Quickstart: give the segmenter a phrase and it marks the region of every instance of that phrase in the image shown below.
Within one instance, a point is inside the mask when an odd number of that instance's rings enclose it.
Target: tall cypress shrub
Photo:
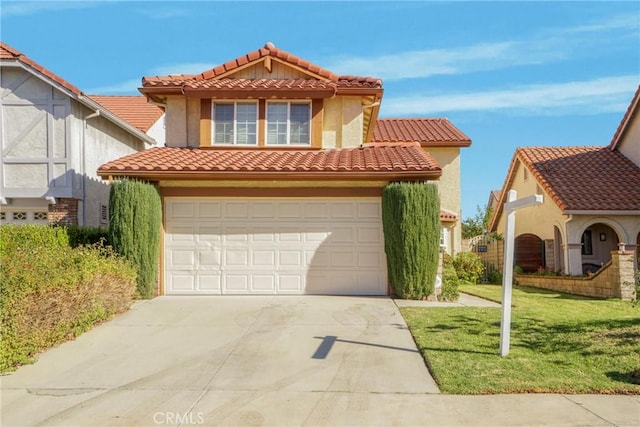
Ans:
[[[422,183],[392,183],[384,188],[382,198],[382,208],[385,245],[389,278],[396,294],[401,298],[421,299],[433,293],[438,264],[440,235],[439,198],[435,185]]]
[[[150,298],[157,281],[158,264],[159,260],[160,234],[162,209],[160,196],[155,186],[144,182],[124,179],[114,182],[110,190],[109,212],[110,218],[109,236],[115,251],[133,263],[137,269],[137,290],[140,298]]]

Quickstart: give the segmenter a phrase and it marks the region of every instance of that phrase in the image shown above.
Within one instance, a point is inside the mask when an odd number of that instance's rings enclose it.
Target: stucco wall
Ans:
[[[424,149],[430,155],[439,163],[442,168],[442,175],[439,180],[433,182],[437,186],[440,199],[441,208],[456,213],[461,219],[461,193],[460,162],[459,147],[429,147]],[[460,220],[456,225],[449,230],[450,234],[451,244],[450,249],[455,253],[462,251],[462,241]]]
[[[157,144],[156,146],[161,147],[165,145],[166,138],[165,129],[165,115],[163,114],[146,132],[149,136],[155,140]]]
[[[564,230],[564,224],[567,218],[551,198],[538,184],[532,173],[528,170],[528,176],[525,180],[525,166],[518,162],[515,178],[510,189],[517,190],[517,199],[519,199],[536,194],[543,194],[543,204],[518,210],[516,214],[516,219],[515,236],[527,233],[532,233],[544,240],[550,239],[554,239],[554,226],[558,226],[559,230]],[[506,227],[506,216],[503,211],[497,226],[497,232],[504,234]]]
[[[73,196],[83,201],[78,205],[78,220],[80,224],[95,226],[106,225],[100,223],[100,203],[107,205],[109,196],[109,187],[107,183],[97,176],[97,169],[105,162],[145,149],[144,142],[114,124],[110,121],[101,116],[90,118],[86,122],[82,119],[93,112],[73,99],[72,104],[73,118],[71,122],[72,134],[79,137],[72,140],[72,146],[75,151],[73,169],[74,180],[80,180],[80,185]],[[85,142],[81,143],[83,137]]]
[[[627,126],[627,128],[622,140],[617,147],[618,150],[637,165],[640,166],[640,113],[636,113],[631,119]]]

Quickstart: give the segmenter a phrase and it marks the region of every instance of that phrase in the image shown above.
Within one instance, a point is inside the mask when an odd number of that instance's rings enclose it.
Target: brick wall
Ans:
[[[50,224],[69,225],[78,225],[78,200],[70,198],[59,198],[55,204],[50,204],[48,207],[48,221]]]

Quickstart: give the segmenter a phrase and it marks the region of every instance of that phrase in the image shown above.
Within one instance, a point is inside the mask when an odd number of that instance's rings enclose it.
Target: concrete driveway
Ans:
[[[272,414],[287,414],[287,421],[293,424],[320,423],[337,407],[358,411],[368,409],[371,394],[421,394],[438,392],[393,301],[385,298],[333,297],[265,297],[243,296],[239,297],[163,297],[137,304],[130,312],[40,356],[38,362],[2,378],[2,425],[156,425],[230,423],[245,425],[260,424]]]
[[[38,361],[2,378],[1,426],[45,426],[274,425],[401,425],[474,426],[527,425],[581,426],[638,425],[640,404],[637,396],[570,396],[556,395],[440,396],[392,299],[382,298],[334,297],[163,297],[137,304],[130,312],[40,356]]]

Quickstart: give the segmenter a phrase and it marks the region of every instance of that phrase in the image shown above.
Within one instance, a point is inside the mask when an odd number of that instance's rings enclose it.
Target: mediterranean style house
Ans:
[[[99,226],[107,226],[109,188],[96,174],[97,168],[104,162],[148,148],[164,141],[163,109],[147,102],[144,96],[107,97],[86,95],[76,87],[40,65],[22,53],[0,41],[0,135],[1,141],[0,164],[0,224],[54,223]]]
[[[384,295],[389,293],[381,218],[381,197],[383,188],[392,181],[437,182],[442,200],[443,246],[454,252],[460,245],[460,174],[459,149],[470,145],[470,139],[445,119],[378,119],[383,93],[382,81],[376,78],[338,75],[270,44],[200,74],[143,77],[141,91],[151,102],[165,106],[166,145],[125,156],[102,165],[97,173],[107,181],[127,176],[156,183],[163,199],[163,235],[160,294],[341,294]]]
[[[534,271],[540,267],[570,275],[594,273],[610,262],[614,251],[628,252],[636,250],[635,273],[637,278],[637,250],[640,239],[640,92],[639,87],[608,146],[576,147],[530,147],[517,149],[510,165],[500,199],[490,225],[490,231],[504,232],[506,219],[503,213],[504,199],[509,190],[516,190],[519,198],[534,194],[542,194],[544,198],[543,206],[519,211],[517,215],[515,261],[525,271]]]

